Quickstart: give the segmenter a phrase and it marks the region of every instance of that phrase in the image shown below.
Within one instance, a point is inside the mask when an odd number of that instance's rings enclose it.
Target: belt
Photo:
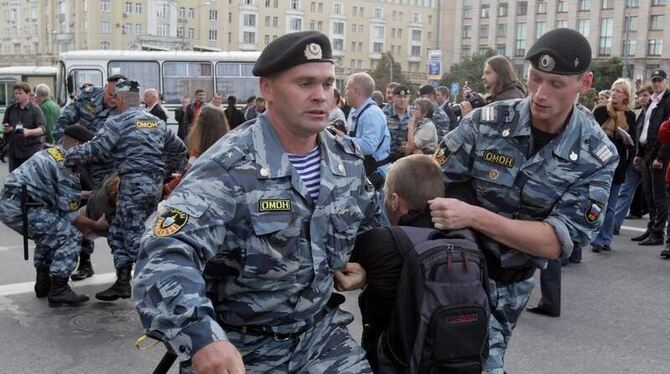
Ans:
[[[295,331],[286,333],[278,333],[272,330],[271,326],[255,325],[236,326],[223,322],[223,313],[217,313],[217,320],[224,329],[243,334],[248,334],[258,336],[270,337],[277,341],[286,341],[292,338],[300,335],[308,331],[317,323],[327,316],[329,311],[330,310],[335,308],[344,302],[344,296],[337,293],[333,293],[327,303],[325,307],[318,312],[309,323]]]

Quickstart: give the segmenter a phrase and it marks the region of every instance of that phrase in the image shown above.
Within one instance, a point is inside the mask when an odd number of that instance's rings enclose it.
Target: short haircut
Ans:
[[[246,101],[248,105],[249,104],[253,102],[255,102],[256,98],[257,97],[253,95],[249,97],[248,97]]]
[[[450,90],[448,87],[444,86],[439,86],[435,88],[436,92],[440,92],[443,96],[448,97],[450,96]]]
[[[424,98],[419,98],[414,101],[414,106],[419,108],[426,118],[432,118],[434,113],[435,107],[433,103],[430,99]]]
[[[203,93],[206,92],[202,89],[196,89],[195,93],[196,97],[199,93]]]
[[[611,95],[609,90],[602,90],[598,92],[598,95],[602,95],[607,97],[608,99]]]
[[[158,91],[154,88],[149,88],[144,91],[145,95],[146,94],[148,93],[153,96],[157,98],[159,98],[159,94]]]
[[[387,201],[394,192],[405,201],[410,211],[423,211],[426,207],[428,201],[437,197],[444,197],[445,190],[442,171],[436,161],[430,155],[420,155],[411,155],[401,158],[393,163],[386,178],[384,189]],[[416,182],[421,180],[421,184]]]
[[[361,89],[365,97],[370,97],[375,89],[375,83],[372,77],[368,74],[363,72],[358,72],[360,73],[355,73],[350,76],[349,79],[350,84],[353,84]]]
[[[228,104],[231,105],[236,105],[237,101],[237,97],[233,95],[229,95],[227,99]]]
[[[402,84],[398,83],[399,82],[391,82],[387,84],[386,88],[388,91],[389,87],[390,89],[394,89]]]
[[[376,90],[374,91],[373,91],[371,96],[372,100],[376,102],[379,105],[383,105],[383,104],[385,100],[384,94],[380,91]]]
[[[638,89],[637,94],[639,94],[645,91],[646,91],[651,94],[653,94],[653,87],[649,84],[644,84]]]
[[[31,89],[29,85],[26,83],[18,83],[13,86],[13,90],[21,90],[25,92],[23,93],[29,94],[31,93]]]
[[[267,101],[263,98],[264,97],[259,96],[255,98],[255,102],[258,103],[263,103]]]
[[[35,94],[39,97],[44,98],[48,98],[50,95],[50,89],[46,84],[42,83],[39,83],[35,88]]]

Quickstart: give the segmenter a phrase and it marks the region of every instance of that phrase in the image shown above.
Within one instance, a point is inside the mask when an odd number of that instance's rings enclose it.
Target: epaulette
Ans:
[[[336,143],[340,146],[345,153],[349,154],[354,155],[364,160],[364,156],[360,148],[351,138],[347,137],[336,136],[335,139]]]
[[[492,124],[501,123],[511,123],[514,118],[515,114],[514,105],[490,105],[481,108],[480,115],[480,123]]]
[[[222,152],[216,159],[217,162],[222,165],[223,169],[229,170],[241,160],[245,158],[246,154],[252,150],[246,152],[238,147],[230,147],[226,152]]]

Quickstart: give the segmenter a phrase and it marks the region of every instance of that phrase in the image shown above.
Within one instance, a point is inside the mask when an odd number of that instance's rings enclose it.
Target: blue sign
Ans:
[[[456,97],[458,94],[460,90],[460,84],[456,82],[451,84],[451,95],[452,97]]]
[[[430,60],[429,63],[429,76],[432,77],[437,77],[438,80],[441,76],[441,67],[440,60]]]

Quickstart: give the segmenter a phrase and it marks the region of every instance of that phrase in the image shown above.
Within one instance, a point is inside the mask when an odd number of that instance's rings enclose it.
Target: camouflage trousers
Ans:
[[[48,267],[52,276],[63,277],[69,277],[74,270],[78,262],[79,244],[82,238],[81,234],[71,222],[50,210],[42,207],[31,207],[28,211],[28,237],[35,241],[34,267]],[[22,235],[22,214],[20,201],[16,199],[4,199],[0,200],[0,220],[15,231]]]
[[[529,279],[510,284],[499,284],[490,279],[490,300],[492,312],[489,323],[489,356],[485,364],[485,373],[494,374],[504,374],[504,357],[511,335],[520,315],[524,309],[528,301],[534,285],[534,278],[530,277]]]
[[[228,331],[226,333],[230,342],[240,351],[248,374],[263,373],[285,373],[330,374],[338,373],[349,374],[356,374],[373,373],[365,357],[365,352],[349,333],[346,326],[352,321],[351,315],[338,309],[332,309],[326,317],[314,325],[309,331],[284,341],[278,341],[271,337],[265,337]],[[193,373],[192,368],[182,368],[181,373]]]
[[[162,175],[155,175],[126,174],[121,176],[117,200],[116,213],[110,225],[107,238],[113,255],[115,268],[120,269],[132,265],[136,261],[141,235],[143,234],[145,221],[155,210],[160,199],[162,190]]]

